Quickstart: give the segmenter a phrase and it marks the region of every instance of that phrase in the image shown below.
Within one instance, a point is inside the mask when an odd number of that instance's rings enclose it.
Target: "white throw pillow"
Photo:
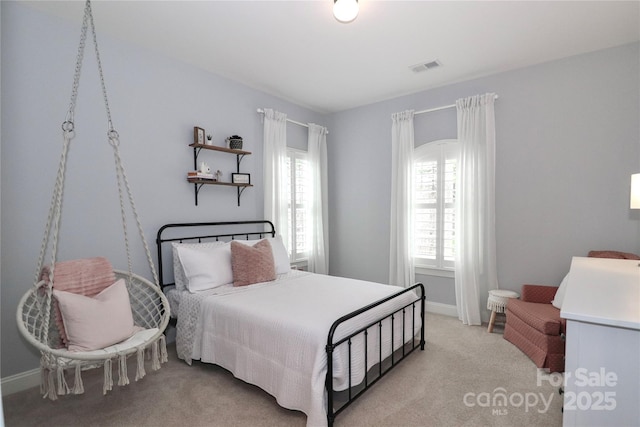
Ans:
[[[221,241],[211,241],[213,242],[191,243],[172,243],[173,267],[174,280],[175,288],[180,291],[188,290],[188,285],[187,287],[188,280],[186,276],[179,257],[177,247],[184,247],[200,249],[206,249],[214,247],[219,247],[228,243]]]
[[[554,299],[553,301],[552,299],[552,305],[557,308],[561,309],[562,304],[566,290],[567,285],[569,280],[569,273],[567,273],[567,274],[562,281],[556,292]]]
[[[291,268],[288,253],[283,243],[282,238],[279,234],[273,238],[269,237],[265,239],[271,244],[275,266],[276,274],[284,274],[290,272]],[[253,246],[262,239],[259,240],[235,240],[238,242],[252,246]]]
[[[178,256],[187,280],[186,285],[189,292],[194,293],[200,291],[206,290],[232,283],[233,279],[231,260],[231,252],[229,243],[222,243],[224,244],[208,247],[191,247],[183,245],[177,246]]]
[[[58,302],[66,331],[68,348],[71,351],[89,351],[103,348],[120,342],[132,336],[138,330],[134,325],[129,296],[124,279],[120,279],[93,297],[89,297],[78,294],[54,289],[53,294]]]

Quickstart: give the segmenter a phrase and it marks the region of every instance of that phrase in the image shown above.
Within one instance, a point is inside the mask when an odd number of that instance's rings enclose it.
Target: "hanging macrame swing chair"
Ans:
[[[90,1],[86,2],[69,109],[62,126],[64,143],[35,276],[34,286],[21,298],[17,312],[18,328],[27,341],[36,347],[41,353],[41,391],[44,396],[56,401],[58,395],[84,393],[84,388],[81,375],[83,370],[104,367],[103,395],[113,388],[112,370],[115,362],[119,371],[118,385],[128,385],[127,359],[136,354],[137,364],[136,381],[145,376],[145,359],[151,359],[151,369],[156,370],[167,360],[166,343],[164,333],[169,321],[170,312],[168,302],[158,285],[157,275],[135,206],[129,185],[119,153],[119,137],[112,124],[98,48]],[[64,331],[60,330],[60,315],[66,321],[59,303],[54,295],[56,284],[75,276],[85,281],[96,282],[90,277],[86,278],[87,265],[96,260],[70,260],[56,265],[67,156],[69,145],[74,136],[74,113],[88,27],[91,30],[108,121],[108,142],[113,147],[122,222],[128,263],[128,271],[113,270],[107,260],[108,276],[119,282],[122,278],[127,292],[119,291],[128,297],[133,322],[132,337],[103,348],[75,351],[65,347]],[[135,220],[155,284],[132,272],[132,266],[127,229],[127,215],[125,211],[125,193]],[[67,384],[66,373],[74,370],[75,377],[72,385]],[[83,266],[84,271],[68,271],[70,266]],[[64,279],[56,279],[57,270],[64,271]],[[45,267],[44,260],[50,253],[51,263]],[[114,319],[102,319],[104,325]],[[87,298],[88,293],[78,292]]]

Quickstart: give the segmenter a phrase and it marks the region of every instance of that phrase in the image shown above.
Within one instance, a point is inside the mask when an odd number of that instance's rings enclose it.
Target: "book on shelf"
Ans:
[[[189,171],[187,175],[188,178],[198,179],[202,179],[215,180],[215,178],[214,174],[201,172],[197,171]]]

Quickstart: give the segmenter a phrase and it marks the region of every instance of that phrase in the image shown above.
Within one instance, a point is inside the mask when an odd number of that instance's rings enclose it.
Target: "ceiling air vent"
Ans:
[[[441,66],[442,64],[438,61],[440,60],[435,60],[426,63],[422,63],[414,65],[409,67],[414,73],[417,73],[437,68]]]

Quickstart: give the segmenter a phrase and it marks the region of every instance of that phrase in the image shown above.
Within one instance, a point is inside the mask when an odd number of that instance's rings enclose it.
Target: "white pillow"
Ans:
[[[569,279],[569,273],[567,273],[567,274],[562,281],[556,292],[554,299],[553,301],[552,299],[552,305],[560,310],[561,308],[564,296]]]
[[[188,281],[178,255],[177,247],[199,248],[204,249],[225,245],[226,243],[222,241],[211,241],[213,242],[191,243],[180,243],[172,242],[173,256],[173,267],[175,288],[180,291],[188,290],[187,285]]]
[[[189,292],[193,293],[204,290],[211,289],[224,285],[229,284],[233,282],[233,277],[231,261],[231,252],[229,243],[224,243],[220,245],[209,247],[190,247],[182,245],[177,247],[178,256],[187,280],[186,285]]]
[[[268,240],[271,245],[274,261],[275,266],[276,274],[282,274],[290,272],[291,268],[288,253],[283,243],[282,239],[283,238],[279,235],[274,238],[269,237],[265,239]],[[262,239],[258,240],[236,240],[237,242],[253,246]]]
[[[68,348],[71,351],[89,351],[103,348],[120,342],[132,336],[138,330],[134,325],[129,296],[124,279],[120,279],[93,297],[89,297],[74,293],[54,289],[53,294],[58,302],[66,331]]]

